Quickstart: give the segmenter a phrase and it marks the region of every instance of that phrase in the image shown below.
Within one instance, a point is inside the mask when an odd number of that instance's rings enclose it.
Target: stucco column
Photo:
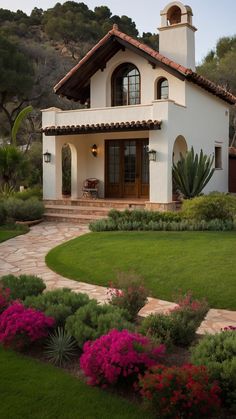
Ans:
[[[48,151],[51,155],[51,160],[48,164],[43,161],[43,199],[57,199],[61,198],[62,194],[62,170],[61,147],[61,143],[56,136],[47,136],[43,135],[43,153]]]
[[[158,130],[153,130],[155,131],[150,131],[149,138],[149,149],[156,150],[157,154],[156,161],[150,161],[150,204],[159,204],[157,205],[148,205],[152,209],[164,209],[168,208],[168,204],[172,202],[172,153],[169,149],[168,139],[165,134]]]

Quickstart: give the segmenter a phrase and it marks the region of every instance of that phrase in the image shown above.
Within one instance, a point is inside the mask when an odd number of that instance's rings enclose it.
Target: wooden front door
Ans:
[[[148,198],[149,194],[149,170],[148,147],[148,139],[130,139],[128,140],[106,140],[105,145],[105,175],[106,180],[105,191],[106,197],[121,198]]]

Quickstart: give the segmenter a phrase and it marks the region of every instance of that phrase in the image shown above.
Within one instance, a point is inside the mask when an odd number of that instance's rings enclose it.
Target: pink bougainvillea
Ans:
[[[115,384],[122,378],[129,379],[134,382],[138,377],[138,375],[143,373],[149,367],[155,364],[165,352],[165,348],[163,345],[153,348],[149,339],[136,333],[132,333],[126,330],[121,331],[113,330],[94,341],[89,341],[84,344],[83,350],[84,352],[80,360],[80,365],[89,380],[90,385],[99,385],[104,387]]]
[[[203,366],[184,365],[180,367],[169,367],[162,365],[158,365],[151,368],[144,376],[140,376],[140,383],[139,381],[141,395],[152,404],[153,407],[161,418],[178,419],[190,418],[197,419],[201,417],[208,418],[213,416],[219,411],[220,405],[220,389],[216,383],[210,381],[207,369]]]
[[[30,343],[40,339],[48,335],[48,329],[54,325],[54,319],[50,317],[45,316],[45,314],[41,312],[31,308],[25,308],[23,304],[15,300],[0,316],[0,342],[5,346],[20,349],[26,346]]]

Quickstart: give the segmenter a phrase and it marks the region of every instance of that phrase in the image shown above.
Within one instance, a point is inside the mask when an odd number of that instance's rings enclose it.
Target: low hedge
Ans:
[[[149,222],[126,220],[121,219],[117,221],[110,219],[100,220],[90,223],[89,227],[91,231],[95,232],[108,231],[227,231],[236,230],[236,220],[220,220],[216,219],[209,221],[199,221],[183,219],[180,221],[165,221],[161,220],[157,221],[149,221]]]
[[[7,218],[11,220],[18,221],[31,221],[41,219],[43,215],[44,211],[44,207],[43,203],[34,197],[28,199],[24,201],[24,200],[12,197],[10,197],[4,201],[4,206]]]

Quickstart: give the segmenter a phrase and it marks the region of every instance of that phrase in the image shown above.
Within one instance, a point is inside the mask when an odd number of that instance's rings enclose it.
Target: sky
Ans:
[[[199,29],[196,33],[196,62],[199,64],[209,51],[215,47],[217,40],[223,36],[229,36],[236,35],[236,27],[235,23],[236,11],[236,0],[185,0],[182,2],[192,7],[193,13],[193,25]],[[84,2],[91,9],[97,6],[105,5],[109,7],[112,13],[118,15],[126,15],[134,20],[140,33],[145,32],[157,32],[157,29],[160,24],[160,10],[166,6],[171,0],[107,0],[79,0],[78,2]],[[19,9],[29,14],[34,7],[42,8],[44,10],[54,6],[56,2],[64,3],[64,0],[0,0],[0,8],[5,8],[15,11]]]

